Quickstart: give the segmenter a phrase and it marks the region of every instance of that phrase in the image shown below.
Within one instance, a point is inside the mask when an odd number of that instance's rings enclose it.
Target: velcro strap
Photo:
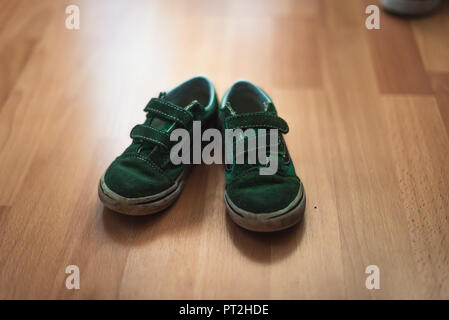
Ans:
[[[137,139],[149,142],[154,143],[164,148],[169,149],[170,147],[170,135],[167,133],[151,127],[144,125],[136,125],[132,130],[130,135],[133,140]]]
[[[276,115],[260,112],[262,113],[248,113],[231,116],[226,119],[228,129],[234,129],[239,128],[243,129],[250,128],[268,128],[277,129],[286,134],[289,130],[287,123],[281,118]]]
[[[193,120],[193,116],[190,112],[183,108],[169,102],[156,98],[152,98],[145,108],[144,111],[148,112],[166,120],[170,120],[179,124],[186,128],[189,128],[190,124]]]

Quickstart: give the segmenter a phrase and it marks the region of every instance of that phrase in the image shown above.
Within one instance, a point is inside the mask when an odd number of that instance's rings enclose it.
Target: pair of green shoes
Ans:
[[[184,164],[173,164],[170,157],[170,149],[176,142],[170,140],[170,133],[177,128],[183,128],[192,133],[193,121],[201,121],[201,130],[217,127],[223,129],[277,129],[282,133],[288,133],[288,125],[278,116],[272,100],[262,89],[247,81],[237,81],[225,94],[220,105],[213,85],[209,79],[203,76],[198,76],[184,82],[166,93],[162,92],[158,98],[152,98],[144,110],[147,114],[145,122],[134,127],[131,132],[132,143],[123,153],[113,161],[101,178],[98,190],[100,199],[106,207],[121,213],[131,215],[144,215],[162,211],[173,203],[182,191],[190,165]],[[224,199],[228,212],[233,221],[242,227],[253,231],[266,232],[282,230],[292,226],[300,221],[304,212],[306,199],[303,185],[296,174],[282,135],[278,135],[278,150],[275,155],[278,161],[277,171],[270,175],[261,175],[259,169],[268,164],[247,164],[237,164],[234,157],[231,162],[225,165],[225,179],[226,183]]]

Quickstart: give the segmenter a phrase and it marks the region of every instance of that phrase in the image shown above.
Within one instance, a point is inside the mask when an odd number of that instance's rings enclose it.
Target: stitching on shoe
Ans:
[[[172,183],[174,183],[173,179],[172,179],[164,173],[165,172],[150,160],[152,159],[145,158],[139,155],[135,154],[127,154],[122,156],[124,158],[136,158],[144,161],[148,164],[153,168],[155,169],[160,173]]]
[[[156,113],[159,113],[163,115],[176,122],[177,122],[180,120],[178,119],[177,118],[162,111],[157,109],[152,109],[155,110]]]
[[[174,108],[175,109],[184,113],[190,117],[192,117],[192,114],[188,112],[188,111],[173,104],[170,104],[164,101],[161,100],[157,101],[164,105],[168,107]]]
[[[249,128],[266,127],[276,129],[278,129],[278,127],[270,125],[260,124],[262,125],[246,125],[238,126],[238,128]]]
[[[133,137],[138,138],[145,140],[149,140],[153,142],[158,144],[158,145],[162,144],[166,149],[167,147],[164,142],[163,144],[162,142],[152,138],[139,135],[136,135]]]
[[[235,181],[236,183],[239,179],[244,177],[250,174],[254,171],[258,170],[262,167],[259,166],[258,167],[254,167],[250,168],[247,170],[236,176],[235,177],[231,183],[228,185],[231,186]],[[290,175],[287,175],[281,172],[280,171],[278,167],[278,171],[274,174],[284,177],[290,177]]]

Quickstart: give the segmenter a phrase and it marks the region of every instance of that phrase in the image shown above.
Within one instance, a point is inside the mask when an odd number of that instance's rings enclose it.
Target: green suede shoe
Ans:
[[[258,161],[254,164],[248,164],[247,160],[242,164],[236,164],[236,156],[231,157],[233,163],[225,165],[225,171],[226,189],[224,198],[228,213],[234,222],[246,229],[254,231],[265,232],[277,231],[291,227],[302,219],[304,213],[306,200],[304,188],[300,180],[296,175],[294,167],[288,153],[284,139],[280,133],[288,133],[288,125],[278,116],[272,100],[262,89],[247,81],[238,81],[225,93],[219,109],[219,124],[223,130],[228,129],[244,129],[253,128],[257,133],[261,129],[266,129],[268,134],[269,129],[278,129],[278,147],[277,154],[273,153],[278,161],[277,171],[271,175],[260,175],[260,168],[269,166]],[[235,150],[236,139],[234,139],[232,145]],[[245,152],[248,152],[248,144],[245,144]],[[224,150],[229,154],[232,150]]]
[[[158,98],[153,98],[146,107],[147,119],[143,124],[135,126],[131,132],[132,144],[117,158],[110,165],[100,180],[98,191],[101,200],[105,206],[115,211],[130,215],[144,215],[153,213],[163,210],[173,203],[182,190],[189,166],[183,164],[175,165],[170,161],[170,150],[172,145],[177,142],[170,142],[170,132],[176,128],[185,128],[191,133],[194,119],[201,121],[202,131],[216,125],[218,103],[214,87],[210,80],[203,76],[199,76],[188,80],[166,93],[161,93]]]

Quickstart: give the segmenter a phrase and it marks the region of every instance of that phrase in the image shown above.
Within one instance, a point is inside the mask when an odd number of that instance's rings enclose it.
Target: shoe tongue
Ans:
[[[276,110],[272,102],[266,100],[263,104],[263,110],[260,110],[259,113],[265,113],[277,115]],[[261,130],[265,130],[266,138],[267,150],[270,142],[270,128],[252,128],[257,136]],[[245,171],[250,168],[259,167],[264,165],[258,164],[260,163],[252,164],[244,163],[246,164],[240,164],[236,166],[241,172]],[[240,115],[245,113],[237,113],[229,101],[226,103],[226,107],[230,112],[232,116]],[[282,142],[278,147],[278,154],[281,158],[284,154]],[[260,143],[256,140],[257,145]],[[241,129],[244,131],[246,129]]]
[[[271,114],[276,114],[276,110],[272,102],[268,101],[264,101],[266,102],[263,102],[263,106],[260,110],[256,111],[260,113],[267,112]],[[232,103],[228,101],[226,104],[226,106],[230,112],[232,116],[240,114],[249,113],[247,112],[236,112],[237,108],[235,108],[230,104]]]
[[[160,118],[156,116],[147,119],[143,124],[162,131],[169,132],[174,128],[176,124],[175,122]],[[197,108],[203,108],[203,106],[196,100],[191,101],[187,106],[184,107],[180,106],[177,107],[183,108],[189,111],[194,110]],[[154,148],[154,144],[147,142],[141,144],[142,148],[140,149],[143,151],[150,151]],[[164,100],[163,96],[161,100]]]
[[[145,124],[154,128],[168,132],[175,124],[175,122],[160,118],[156,116],[149,119],[145,122]],[[189,111],[192,110],[192,111],[197,107],[198,107],[202,108],[203,106],[196,100],[191,101],[187,106],[184,107],[180,106],[177,107],[183,108]]]

